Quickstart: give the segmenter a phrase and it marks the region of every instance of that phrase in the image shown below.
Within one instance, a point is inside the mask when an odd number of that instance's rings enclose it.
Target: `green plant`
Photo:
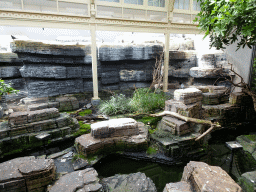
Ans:
[[[122,114],[132,112],[132,108],[130,104],[130,100],[132,99],[126,97],[124,94],[121,94],[117,95],[113,95],[109,101],[102,101],[98,107],[100,113],[107,115],[111,115]]]
[[[142,122],[146,125],[150,125],[151,128],[155,129],[157,125],[157,123],[163,118],[161,117],[157,117],[145,116],[139,119],[137,119],[137,121]]]
[[[92,110],[88,109],[84,110],[80,112],[79,113],[80,116],[84,116],[87,115],[92,114]]]
[[[0,79],[0,96],[4,95],[5,93],[10,94],[15,93],[16,95],[19,91],[20,90],[15,90],[15,89],[11,87],[11,83],[6,84],[6,83],[3,82],[5,81]]]
[[[152,147],[148,147],[147,151],[145,152],[149,155],[152,155],[157,153],[157,149]]]
[[[81,135],[90,133],[91,128],[90,124],[84,124],[83,121],[78,121],[78,122],[80,126],[79,130],[72,135],[76,137]]]
[[[237,48],[244,47],[247,45],[250,49],[256,42],[256,19],[256,1],[254,0],[201,0],[197,0],[200,4],[201,10],[194,21],[199,21],[199,28],[205,32],[205,37],[209,34],[211,42],[211,47],[216,47],[219,49],[225,48],[225,45],[228,45],[238,41]]]
[[[86,157],[84,155],[80,154],[75,154],[72,159],[72,163],[73,162],[79,159],[86,159]]]
[[[246,136],[249,140],[253,141],[256,141],[256,135],[245,135],[245,138]]]
[[[137,89],[135,90],[132,98],[131,103],[134,112],[135,111],[141,113],[147,113],[154,112],[155,110],[164,108],[165,104],[166,97],[164,93],[162,92],[158,93],[154,93],[151,89],[147,88],[140,88],[142,89]]]

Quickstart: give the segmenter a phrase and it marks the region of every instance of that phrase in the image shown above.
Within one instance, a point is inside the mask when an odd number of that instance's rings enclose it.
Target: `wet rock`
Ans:
[[[73,162],[72,161],[73,168],[75,171],[78,170],[83,169],[89,165],[88,161],[80,158],[78,159]]]
[[[189,182],[181,181],[180,182],[174,183],[170,183],[166,184],[166,185],[163,192],[194,192],[193,188]]]
[[[117,192],[120,191],[141,192],[155,192],[157,191],[155,186],[152,180],[145,175],[144,173],[138,172],[137,173],[133,173],[128,175],[118,175],[118,174],[114,176],[102,179],[102,182],[106,189],[104,190],[109,191]]]
[[[190,182],[190,183],[196,191],[227,191],[238,192],[242,192],[242,190],[240,186],[221,168],[217,166],[209,166],[208,164],[201,162],[190,161],[184,169],[181,181]]]
[[[92,168],[87,168],[87,169],[79,171],[74,171],[76,172],[69,173],[61,177],[60,178],[60,179],[56,181],[54,185],[50,188],[49,192],[68,192],[79,191],[81,192],[86,191],[93,192],[102,191],[102,185],[98,183],[98,175],[96,171]]]
[[[178,89],[174,91],[174,100],[183,102],[185,104],[189,104],[199,102],[202,100],[202,92],[199,90],[195,88],[189,88],[185,89]]]
[[[32,156],[33,157],[27,157],[17,158],[0,164],[0,189],[4,191],[44,191],[47,185],[50,184],[55,177],[55,166],[53,160],[45,159],[36,159]]]
[[[251,171],[253,172],[247,172],[242,174],[240,178],[238,180],[238,184],[242,187],[243,191],[255,191],[256,187],[256,171]]]

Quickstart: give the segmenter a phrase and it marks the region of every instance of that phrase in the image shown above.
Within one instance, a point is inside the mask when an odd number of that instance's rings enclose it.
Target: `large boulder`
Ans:
[[[220,192],[223,191],[242,192],[242,190],[240,186],[221,168],[217,166],[209,166],[208,164],[201,162],[190,161],[184,169],[184,170],[181,181],[189,182],[193,187],[195,191],[216,191]]]
[[[53,159],[37,159],[33,156],[29,157],[17,158],[0,164],[0,191],[38,191],[42,192],[46,190],[47,185],[51,183],[55,177],[55,167]]]
[[[157,191],[155,186],[152,180],[145,175],[144,173],[138,172],[137,173],[133,173],[128,175],[118,175],[118,174],[114,176],[102,179],[102,182],[105,187],[105,190],[108,192],[110,191],[115,192],[123,191],[138,192],[155,192]]]

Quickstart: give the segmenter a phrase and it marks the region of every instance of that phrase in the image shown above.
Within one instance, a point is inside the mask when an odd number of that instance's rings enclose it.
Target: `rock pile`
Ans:
[[[111,151],[111,152],[121,150],[139,150],[146,149],[147,147],[148,130],[143,123],[137,123],[134,119],[128,118],[122,118],[118,119],[114,119],[97,123],[91,125],[91,130],[92,130],[90,134],[86,134],[76,138],[75,143],[78,152],[86,156],[91,155],[102,152],[104,153]]]
[[[61,140],[64,138],[72,137],[72,133],[76,132],[79,128],[79,125],[76,119],[72,118],[68,115],[64,113],[62,114],[59,113],[58,109],[54,108],[48,108],[46,109],[23,112],[16,112],[12,113],[9,117],[8,122],[2,122],[0,125],[0,147],[1,155],[12,152],[14,150],[18,150],[22,151],[24,149],[36,147],[42,145],[42,142],[35,138],[38,134],[47,133],[51,135],[51,138],[49,138],[48,142],[53,142]]]
[[[47,185],[51,183],[55,178],[55,167],[53,159],[37,159],[33,156],[29,157],[23,157],[14,159],[0,164],[0,191],[22,191],[26,192],[26,191],[30,192],[35,191],[41,192],[45,191]]]
[[[164,192],[184,191],[192,192],[193,190],[197,192],[202,191],[223,191],[229,192],[227,191],[238,192],[242,192],[241,188],[224,170],[217,166],[209,166],[208,164],[201,162],[190,161],[184,169],[182,177],[181,182],[175,183],[171,183],[167,184],[164,190]]]

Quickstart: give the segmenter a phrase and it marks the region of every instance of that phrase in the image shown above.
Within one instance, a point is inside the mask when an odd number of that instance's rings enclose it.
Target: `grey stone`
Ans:
[[[216,78],[224,76],[228,76],[228,72],[227,74],[222,68],[204,68],[198,67],[194,67],[190,69],[189,74],[191,77],[198,78]]]
[[[85,79],[83,81],[83,91],[88,92],[92,92],[93,90],[93,82],[91,81],[89,81]]]
[[[181,181],[189,182],[193,186],[196,191],[203,191],[201,190],[210,191],[226,191],[227,187],[230,191],[238,192],[242,192],[242,190],[240,186],[221,168],[217,166],[209,166],[208,164],[201,162],[190,161],[184,169]]]
[[[21,74],[19,70],[21,67],[22,66],[8,66],[4,67],[0,67],[0,72],[1,70],[0,77],[1,78],[16,77],[21,77]]]
[[[199,90],[195,88],[189,88],[185,89],[178,89],[174,91],[174,100],[183,102],[185,104],[189,104],[199,102],[202,100],[202,91]]]
[[[141,192],[155,192],[157,191],[155,186],[152,180],[145,175],[144,173],[138,172],[137,173],[133,173],[128,175],[118,175],[118,174],[114,176],[106,178],[103,178],[102,181],[106,187],[107,191],[111,191],[115,192],[122,191]]]
[[[26,85],[24,78],[16,78],[14,79],[6,79],[5,82],[7,84],[11,83],[11,87],[18,90],[25,89],[25,85]]]
[[[240,178],[238,180],[240,181],[238,182],[241,187],[242,187],[243,191],[255,191],[256,185],[256,171],[250,171],[252,172],[247,172],[242,174]]]
[[[111,71],[107,72],[102,72],[101,75],[101,82],[103,85],[108,84],[114,84],[119,82],[120,80],[119,76],[119,72],[117,71]]]
[[[119,72],[120,76],[120,81],[148,81],[152,80],[152,69],[151,71],[147,70],[122,70]]]
[[[80,78],[81,77],[82,67],[68,67],[66,68],[67,72],[67,78]]]
[[[16,53],[8,52],[1,52],[0,55],[0,63],[20,63],[22,62],[18,57]]]
[[[89,44],[85,45],[81,45],[73,43],[71,44],[65,44],[57,42],[52,42],[44,41],[44,42],[29,40],[14,40],[11,44],[12,51],[16,53],[22,52],[23,53],[41,54],[52,55],[72,56],[84,56],[89,53],[90,55],[90,46]]]
[[[69,173],[61,177],[60,178],[50,189],[49,192],[72,192],[77,190],[80,189],[89,187],[89,192],[90,191],[94,191],[95,191],[93,187],[92,190],[90,190],[90,187],[87,185],[94,184],[96,185],[98,182],[98,175],[96,171],[92,168],[87,168],[87,169],[79,171],[74,171],[76,172]],[[98,191],[100,191],[102,187],[100,187],[99,186]]]
[[[193,188],[189,182],[181,181],[180,182],[172,183],[167,183],[165,187],[163,192],[194,192]]]
[[[26,77],[43,78],[50,78],[63,79],[68,78],[66,73],[67,73],[66,67],[62,66],[56,66],[47,64],[42,66],[43,65],[35,65],[29,64],[31,65],[26,65],[21,68],[20,70],[22,77]]]
[[[198,61],[198,67],[203,68],[216,68],[216,61],[215,54],[203,54],[199,56]]]
[[[89,165],[87,160],[85,160],[80,158],[78,159],[73,162],[72,161],[73,168],[75,171],[78,170],[83,169],[87,166]]]
[[[192,50],[196,49],[194,47],[194,40],[181,38],[174,38],[176,39],[171,39],[170,42],[169,50]]]

